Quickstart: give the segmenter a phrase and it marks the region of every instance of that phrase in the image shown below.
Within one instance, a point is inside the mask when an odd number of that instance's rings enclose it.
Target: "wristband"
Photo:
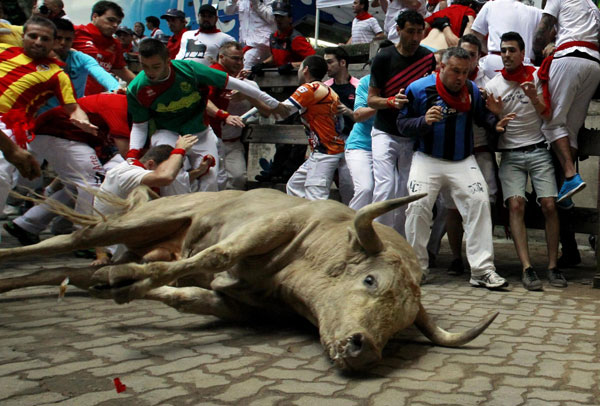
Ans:
[[[210,161],[209,166],[210,167],[214,167],[216,165],[216,161],[214,157],[211,155],[208,154],[203,157],[203,161]]]
[[[180,148],[177,148],[173,149],[170,155],[174,155],[178,154],[179,155],[185,156],[186,152],[185,149]]]
[[[130,158],[138,159],[140,156],[140,150],[136,149],[131,149],[127,152],[126,157],[127,159]]]
[[[392,96],[387,98],[387,105],[392,108],[396,109],[397,108],[395,104],[395,96]]]
[[[227,112],[220,109],[218,110],[217,111],[215,117],[219,119],[224,120],[231,115]]]

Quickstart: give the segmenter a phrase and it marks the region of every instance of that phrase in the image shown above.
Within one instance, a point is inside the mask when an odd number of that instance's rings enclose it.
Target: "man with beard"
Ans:
[[[92,12],[92,22],[86,25],[76,26],[75,37],[72,48],[85,53],[96,59],[97,61],[107,72],[112,73],[127,83],[128,83],[136,76],[127,67],[123,56],[123,52],[119,40],[113,37],[124,16],[123,12],[120,6],[114,2],[102,0],[93,5]],[[87,95],[96,94],[104,91],[104,88],[92,78],[89,78],[85,94]]]
[[[199,18],[200,28],[196,31],[188,31],[183,34],[181,38],[181,45],[175,59],[180,60],[191,60],[209,66],[217,61],[218,52],[220,47],[227,42],[236,41],[233,37],[220,31],[216,26],[218,20],[217,11],[212,5],[204,4],[199,11]]]
[[[508,122],[514,118],[514,114],[509,114],[499,121],[486,107],[479,90],[467,77],[469,72],[470,56],[464,48],[449,48],[443,55],[439,74],[430,75],[411,83],[406,90],[407,103],[398,116],[397,125],[400,132],[417,140],[417,147],[413,157],[408,180],[409,195],[428,193],[425,197],[409,204],[406,213],[406,237],[417,255],[425,281],[429,275],[429,260],[426,246],[430,237],[433,215],[432,209],[441,190],[446,188],[464,220],[466,239],[466,251],[471,270],[470,284],[491,289],[506,286],[507,282],[495,272],[493,257],[492,222],[486,182],[473,155],[473,121],[489,131],[503,132]],[[488,96],[488,105],[497,101]]]
[[[147,39],[140,43],[140,57],[143,70],[128,87],[128,108],[134,122],[130,140],[130,150],[127,157],[138,158],[147,141],[149,123],[151,119],[156,127],[151,139],[151,146],[166,144],[174,146],[180,135],[191,134],[196,135],[200,141],[186,154],[192,168],[198,168],[206,155],[218,158],[217,147],[217,139],[213,131],[205,124],[204,115],[210,85],[231,90],[237,90],[246,95],[263,101],[276,114],[286,117],[288,109],[269,95],[225,73],[191,61],[170,60],[165,45],[155,39]],[[215,171],[211,171],[201,179],[199,189],[203,191],[217,191],[218,163]],[[190,192],[192,185],[183,184],[182,187]]]
[[[436,64],[434,54],[418,44],[423,39],[425,23],[423,17],[415,11],[409,10],[398,15],[397,28],[400,40],[396,46],[383,49],[375,56],[371,68],[371,79],[368,95],[368,106],[377,110],[372,135],[373,170],[375,183],[373,195],[373,203],[407,195],[406,185],[413,152],[414,140],[400,132],[395,124],[399,111],[408,101],[404,92],[410,83],[434,71]],[[400,208],[380,216],[377,220],[383,224],[393,227],[404,237],[405,208]]]

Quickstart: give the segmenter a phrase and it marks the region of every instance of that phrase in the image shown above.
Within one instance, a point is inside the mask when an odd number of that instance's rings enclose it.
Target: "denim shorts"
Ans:
[[[554,168],[550,152],[544,148],[537,148],[529,152],[513,151],[506,151],[501,153],[501,161],[499,169],[499,177],[501,182],[503,195],[505,201],[511,197],[519,196],[525,198],[528,176],[530,176],[532,184],[538,199],[546,197],[557,197],[557,188]]]

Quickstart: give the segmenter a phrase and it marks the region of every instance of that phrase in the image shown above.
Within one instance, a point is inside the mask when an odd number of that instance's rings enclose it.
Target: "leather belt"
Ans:
[[[499,149],[499,151],[504,152],[529,152],[533,151],[537,149],[547,149],[547,144],[544,140],[540,142],[535,144],[528,145],[526,146],[509,149]]]

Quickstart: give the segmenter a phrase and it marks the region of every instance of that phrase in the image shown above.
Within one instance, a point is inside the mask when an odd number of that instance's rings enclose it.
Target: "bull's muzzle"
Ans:
[[[330,350],[330,358],[338,368],[350,370],[359,370],[364,369],[381,360],[381,351],[375,345],[372,339],[364,333],[355,333],[341,340],[337,341],[335,345]]]

